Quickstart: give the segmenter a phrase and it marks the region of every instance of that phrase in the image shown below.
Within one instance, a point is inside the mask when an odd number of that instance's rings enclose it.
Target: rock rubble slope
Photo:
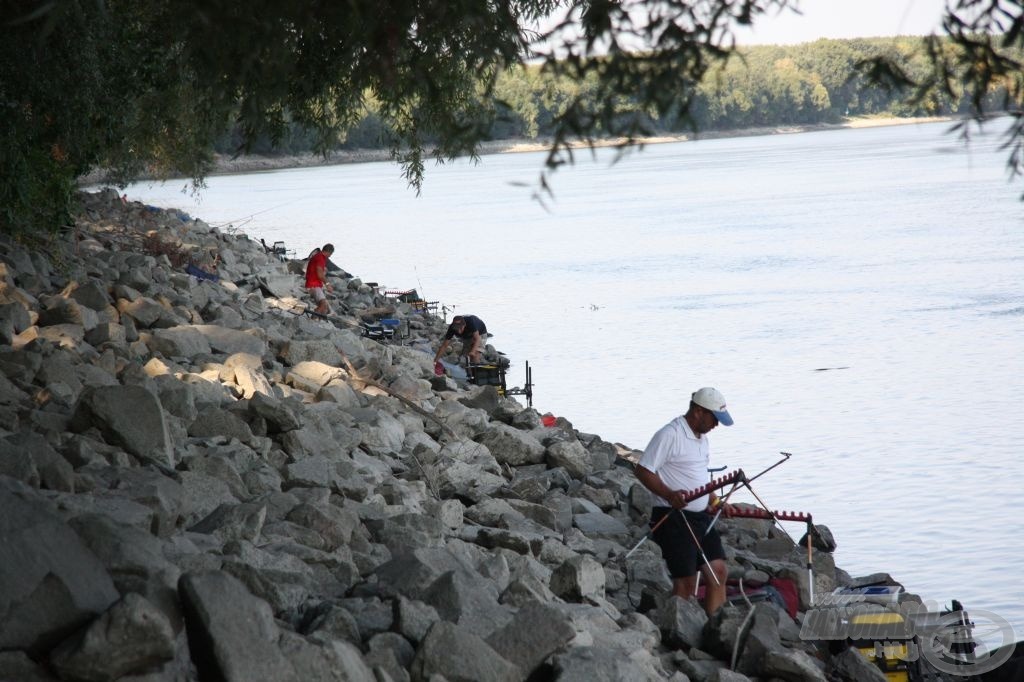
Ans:
[[[747,607],[728,607],[709,622],[695,602],[667,597],[670,584],[656,545],[648,541],[625,563],[621,557],[645,532],[649,499],[616,446],[561,419],[545,428],[539,414],[487,387],[462,388],[434,374],[431,355],[445,324],[386,298],[354,277],[335,277],[337,325],[303,316],[299,274],[242,234],[230,234],[180,213],[125,203],[111,191],[85,195],[75,226],[43,254],[5,238],[0,245],[0,680],[273,681],[705,680],[866,678],[856,659],[840,667],[813,643],[800,640],[797,623],[773,602],[759,602],[736,648]],[[794,581],[806,610],[808,591],[803,552],[758,519],[724,522],[731,575],[758,583],[775,577]],[[362,336],[360,324],[383,313],[402,319],[409,335],[402,343],[382,344]],[[823,550],[815,555],[816,593],[850,581]],[[187,263],[216,267],[217,280],[186,273]]]

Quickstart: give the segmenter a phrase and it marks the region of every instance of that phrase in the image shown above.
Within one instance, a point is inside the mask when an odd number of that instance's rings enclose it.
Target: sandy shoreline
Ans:
[[[308,167],[355,163],[388,161],[391,157],[386,149],[362,149],[333,152],[326,158],[316,154],[273,156],[252,155],[236,157],[217,155],[214,169],[209,175],[235,174]],[[929,117],[907,118],[886,117],[882,118],[850,118],[841,123],[766,127],[719,131],[705,131],[695,135],[684,134],[653,137],[642,139],[643,145],[690,141],[700,139],[713,139],[799,133],[852,128],[862,128],[953,121],[955,117]],[[550,138],[537,139],[519,139],[503,140],[481,143],[478,153],[482,155],[510,153],[539,152],[549,148]],[[623,139],[607,139],[596,142],[595,147],[610,147],[621,143]],[[574,148],[586,148],[586,143],[576,143]]]

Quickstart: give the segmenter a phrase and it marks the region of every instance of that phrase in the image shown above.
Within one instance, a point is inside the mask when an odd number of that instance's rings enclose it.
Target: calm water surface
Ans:
[[[329,240],[337,246],[336,262],[359,276],[395,288],[417,287],[426,297],[481,316],[495,335],[492,343],[512,357],[511,383],[522,383],[522,359],[534,368],[536,408],[567,417],[580,429],[641,449],[654,431],[685,408],[690,392],[703,385],[716,385],[726,395],[737,425],[712,433],[712,462],[755,473],[790,451],[793,459],[758,481],[754,488],[770,507],[810,512],[838,538],[837,564],[856,576],[884,570],[927,599],[948,603],[951,598],[1005,617],[1024,638],[1024,552],[1021,536],[1024,356],[1024,205],[1018,200],[1024,185],[1008,183],[997,135],[976,139],[966,150],[943,123],[650,146],[612,167],[611,154],[581,155],[576,167],[555,174],[555,196],[547,211],[530,198],[543,159],[539,154],[502,155],[430,169],[420,198],[406,188],[394,164],[366,164],[211,178],[198,201],[179,192],[183,182],[129,187],[129,198],[183,209],[213,224],[232,225],[256,237],[284,241],[300,255]]]

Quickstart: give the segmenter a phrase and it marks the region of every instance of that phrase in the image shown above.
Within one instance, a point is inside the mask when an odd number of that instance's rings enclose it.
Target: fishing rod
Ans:
[[[209,225],[212,227],[220,228],[228,225],[232,225],[237,222],[244,221],[243,225],[251,221],[255,217],[278,209],[306,199],[309,197],[302,197],[284,202],[274,206],[255,212],[234,220],[229,220],[219,223]]]
[[[767,473],[778,466],[786,462],[792,455],[791,453],[780,451],[783,458],[760,472],[753,477],[742,482],[754,494],[752,489],[749,484]],[[715,525],[719,519],[730,497],[740,484],[736,484],[723,499],[714,517],[705,532],[706,536]]]
[[[709,570],[709,574],[715,582],[716,585],[721,585],[721,582],[717,576],[704,550],[702,545],[685,514],[680,514],[690,535],[699,551],[704,562]],[[694,597],[697,593],[697,584],[695,584]],[[667,513],[663,518],[667,518],[671,513]]]
[[[722,488],[731,483],[735,482],[744,476],[742,469],[738,469],[726,475],[712,481],[696,489],[683,492],[683,505],[704,496],[717,489]],[[650,538],[653,534],[669,517],[673,512],[680,511],[674,508],[670,512],[665,514],[640,540],[623,558],[624,560],[629,558],[644,542]]]

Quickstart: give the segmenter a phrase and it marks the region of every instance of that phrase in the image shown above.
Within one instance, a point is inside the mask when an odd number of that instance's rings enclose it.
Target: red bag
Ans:
[[[786,610],[789,616],[795,619],[798,611],[799,603],[799,596],[796,584],[791,579],[774,578],[769,579],[769,585],[775,589],[782,597],[786,604]]]

